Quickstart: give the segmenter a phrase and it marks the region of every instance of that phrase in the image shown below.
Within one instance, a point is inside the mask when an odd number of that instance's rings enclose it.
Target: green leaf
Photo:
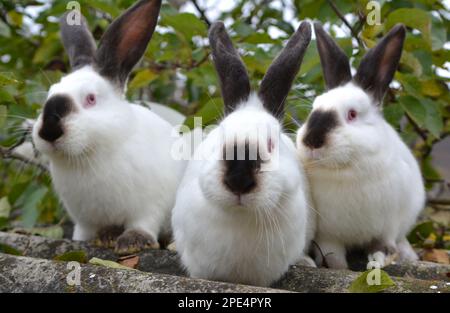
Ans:
[[[8,12],[8,17],[11,22],[11,24],[17,27],[22,27],[23,19],[23,15],[16,11],[12,11]]]
[[[0,19],[0,37],[2,36],[8,38],[12,37],[11,36],[11,31],[8,25],[2,21]]]
[[[202,117],[202,126],[206,126],[213,122],[217,121],[222,115],[223,109],[223,100],[220,98],[213,98],[209,101],[203,105],[203,107],[192,116],[187,117],[184,124],[191,129],[193,129],[195,125],[194,124],[195,121],[194,118]]]
[[[404,109],[408,114],[415,122],[419,126],[427,129],[434,137],[439,138],[441,132],[443,128],[443,122],[440,114],[436,105],[433,101],[424,98],[420,100],[411,96],[402,96],[398,99]]]
[[[59,261],[63,261],[67,262],[74,261],[81,263],[87,263],[87,257],[86,253],[82,250],[77,250],[75,251],[70,251],[54,257],[54,260]]]
[[[8,218],[11,210],[11,207],[7,197],[6,196],[0,199],[0,218]]]
[[[423,10],[415,8],[400,8],[390,13],[386,20],[385,27],[387,30],[391,29],[394,25],[398,23],[402,23],[409,27],[414,28],[421,31],[423,37],[430,47],[432,46],[431,37],[431,14]]]
[[[403,51],[401,58],[400,63],[407,66],[412,72],[415,76],[421,76],[423,72],[423,69],[421,64],[419,60],[413,54],[406,51]]]
[[[423,160],[422,159],[421,165],[422,173],[423,177],[427,180],[438,180],[442,179],[442,177],[432,164],[432,158],[433,157],[429,156],[428,157]],[[427,188],[431,188],[433,186],[427,184]]]
[[[35,64],[45,64],[51,61],[52,59],[57,53],[61,48],[60,40],[59,37],[58,33],[55,32],[48,35],[40,45],[38,49],[36,51],[33,58],[32,62]]]
[[[258,33],[254,32],[249,36],[245,39],[246,44],[247,43],[255,44],[272,43],[276,43],[277,41],[271,38],[269,34],[265,33]]]
[[[422,82],[422,86],[421,90],[424,95],[432,97],[438,97],[445,93],[443,92],[448,92],[448,88],[447,88],[446,84],[441,81],[433,79],[429,79]]]
[[[129,267],[124,266],[116,262],[108,260],[105,260],[94,257],[89,260],[89,263],[95,265],[104,266],[106,267],[118,269],[134,270],[136,270]]]
[[[432,221],[426,221],[415,226],[414,228],[407,237],[409,241],[413,244],[421,243],[425,239],[429,237],[434,231],[434,225]]]
[[[0,253],[2,253],[19,256],[23,255],[23,253],[15,248],[11,246],[1,243],[0,244]]]
[[[29,233],[33,235],[37,235],[49,238],[56,239],[62,239],[63,237],[64,232],[61,226],[57,225],[53,225],[55,226],[43,227],[30,228]]]
[[[154,80],[159,76],[154,72],[149,69],[145,69],[138,72],[137,73],[129,84],[129,90],[131,91],[147,86]]]
[[[375,293],[380,292],[390,287],[395,286],[394,282],[386,272],[380,269],[374,269],[364,272],[354,280],[349,288],[349,291],[355,293]],[[376,275],[379,275],[379,282],[376,281],[372,281]]]
[[[399,123],[401,119],[404,115],[404,111],[401,105],[397,103],[391,103],[383,108],[383,113],[385,118],[394,128],[398,129]]]
[[[23,211],[22,218],[22,223],[25,228],[32,228],[35,224],[39,216],[39,211],[38,206],[41,201],[44,197],[48,190],[47,186],[42,186],[31,192],[31,194],[24,199],[22,210]]]
[[[447,41],[447,31],[444,24],[438,17],[432,16],[432,30],[431,34],[432,38],[432,49],[433,51],[441,49]]]
[[[94,0],[89,0],[88,3],[88,4],[94,8],[107,13],[109,14],[114,18],[118,16],[121,12],[116,5],[112,5],[108,3],[104,3],[104,1]]]
[[[186,40],[191,40],[193,36],[199,36],[206,37],[207,33],[207,27],[205,23],[193,14],[189,13],[182,13],[174,15],[167,15],[163,16],[162,24],[172,27],[179,34],[183,35]]]
[[[232,28],[236,33],[239,36],[244,38],[253,34],[254,34],[254,32],[253,28],[246,23],[240,20],[236,21],[232,27]]]
[[[0,231],[7,230],[5,229],[9,228],[9,222],[8,218],[0,218]]]
[[[11,85],[15,85],[19,83],[19,81],[13,78],[12,75],[13,74],[1,73],[0,74],[0,87],[8,86]]]

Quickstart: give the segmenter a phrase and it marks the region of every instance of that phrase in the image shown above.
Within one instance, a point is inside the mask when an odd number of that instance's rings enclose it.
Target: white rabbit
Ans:
[[[401,260],[414,260],[418,257],[405,237],[424,206],[425,194],[422,177],[418,164],[413,155],[397,133],[384,119],[382,113],[382,100],[398,66],[405,36],[405,29],[403,25],[397,25],[373,48],[363,58],[355,76],[352,78],[348,58],[317,22],[315,29],[318,49],[328,91],[316,98],[313,104],[313,109],[306,123],[299,129],[297,137],[297,147],[311,185],[312,200],[318,212],[316,241],[326,259],[327,266],[334,268],[347,268],[346,249],[354,247],[367,248],[369,255],[369,261],[376,261],[385,266],[389,258],[398,253]]]
[[[175,199],[176,190],[184,170],[185,164],[172,158],[170,151],[175,138],[171,137],[172,126],[147,108],[127,102],[124,93],[129,73],[144,53],[156,26],[161,4],[160,0],[144,0],[136,3],[109,26],[97,49],[93,38],[80,14],[81,24],[76,25],[76,19],[70,21],[72,11],[61,19],[62,39],[74,71],[50,88],[45,106],[33,129],[33,139],[37,149],[48,157],[54,187],[75,224],[73,240],[90,240],[100,235],[100,240],[107,244],[118,235],[115,247],[118,253],[128,253],[149,247],[159,247],[157,240],[170,231],[170,215]],[[122,233],[98,232],[105,228],[115,230],[114,226],[122,227],[126,230]]]
[[[287,271],[289,265],[299,261],[306,261],[313,265],[313,261],[305,254],[314,231],[314,217],[309,210],[306,183],[293,141],[281,130],[284,102],[299,68],[305,51],[310,41],[311,29],[309,23],[302,23],[285,48],[274,62],[263,79],[258,96],[250,93],[250,84],[246,69],[227,34],[222,22],[216,22],[211,28],[209,35],[213,58],[220,80],[226,116],[218,126],[210,132],[195,152],[178,190],[172,221],[175,243],[183,263],[192,277],[258,285],[269,285]]]

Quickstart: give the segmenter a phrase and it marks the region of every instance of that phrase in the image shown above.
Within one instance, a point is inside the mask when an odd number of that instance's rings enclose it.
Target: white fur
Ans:
[[[346,247],[363,246],[376,239],[390,246],[398,249],[402,258],[407,259],[417,258],[405,237],[424,205],[425,195],[421,174],[417,162],[410,151],[393,128],[385,121],[378,107],[373,104],[370,97],[362,89],[350,83],[344,86],[336,88],[316,98],[313,104],[313,110],[332,110],[337,112],[341,125],[332,130],[325,146],[312,152],[302,142],[306,128],[304,124],[299,130],[297,136],[297,147],[310,181],[313,200],[319,216],[316,240],[331,267],[346,268],[347,264],[345,257]],[[347,122],[346,118],[349,108],[355,109],[359,114],[354,121]]]
[[[38,134],[42,124],[42,114],[38,119],[33,129],[33,139],[38,150],[46,155],[50,161],[50,170],[55,190],[75,223],[74,240],[91,240],[101,227],[113,225],[124,225],[126,229],[144,230],[156,239],[162,231],[167,231],[170,225],[170,213],[174,203],[176,190],[184,168],[184,163],[173,159],[170,154],[171,145],[176,138],[171,137],[171,125],[146,108],[128,103],[112,85],[93,70],[89,65],[70,74],[51,87],[48,98],[58,94],[69,96],[76,106],[76,112],[71,113],[63,119],[64,135],[52,144],[41,139]],[[97,104],[90,108],[84,108],[81,104],[90,92],[97,96]]]
[[[263,108],[258,96],[253,96],[224,119],[217,128],[211,131],[195,152],[194,157],[190,162],[178,191],[172,221],[176,246],[182,261],[192,277],[260,285],[269,285],[287,271],[289,265],[294,263],[305,257],[305,252],[314,233],[314,217],[309,211],[307,195],[307,185],[292,141],[285,134],[281,134],[278,144],[280,149],[279,168],[272,171],[258,173],[258,187],[254,191],[242,196],[240,205],[237,197],[226,189],[222,182],[224,166],[218,158],[223,150],[222,137],[231,138],[236,135],[239,141],[245,139],[247,133],[259,126],[278,128],[280,123]],[[258,137],[257,143],[266,143],[269,138]],[[207,154],[213,158],[204,158]],[[263,144],[262,149],[268,148]]]

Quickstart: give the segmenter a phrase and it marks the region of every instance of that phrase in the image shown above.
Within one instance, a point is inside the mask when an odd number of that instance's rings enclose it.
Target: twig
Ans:
[[[211,25],[211,23],[206,15],[205,9],[203,9],[198,5],[197,0],[191,0],[192,3],[201,16],[201,17],[208,26],[208,29]]]
[[[353,37],[357,40],[358,44],[360,47],[364,47],[364,46],[361,40],[358,35],[358,33],[351,25],[347,20],[344,15],[340,12],[334,1],[330,0],[327,0],[328,4],[332,7],[333,10],[336,14],[349,29],[350,30]]]
[[[192,62],[189,64],[183,64],[178,62],[172,63],[158,63],[154,62],[150,63],[150,64],[149,68],[154,70],[156,71],[160,71],[170,69],[174,70],[177,69],[191,70],[195,68],[200,66],[208,60],[210,54],[211,53],[207,52],[204,57],[200,60],[196,62]]]
[[[426,142],[428,138],[428,136],[421,128],[410,116],[407,112],[406,115],[405,113],[406,117],[411,125],[412,125],[415,130],[424,141]]]
[[[433,205],[450,205],[450,199],[428,199],[427,202],[428,204]]]
[[[3,159],[17,160],[26,164],[35,166],[37,167],[44,172],[48,172],[48,168],[44,165],[38,162],[29,159],[21,155],[14,152],[10,149],[3,147],[0,146],[0,154]]]

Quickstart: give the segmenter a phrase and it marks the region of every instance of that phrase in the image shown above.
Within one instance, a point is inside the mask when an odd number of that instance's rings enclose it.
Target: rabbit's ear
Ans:
[[[284,115],[284,102],[291,88],[293,82],[300,68],[303,57],[310,42],[311,36],[311,25],[307,22],[302,22],[294,35],[290,39],[285,47],[269,68],[266,74],[262,80],[259,92],[259,96],[264,105],[264,107],[276,117],[282,119]]]
[[[75,70],[87,65],[93,64],[95,58],[96,44],[84,18],[79,11],[74,10],[65,14],[60,20],[61,35],[64,48],[69,57],[71,68]]]
[[[392,80],[398,65],[402,52],[403,44],[405,37],[405,28],[401,23],[392,28],[386,36],[373,48],[365,55],[361,61],[360,65],[354,79],[357,84],[373,96],[377,104],[380,104],[389,85]]]
[[[317,46],[327,89],[332,89],[348,82],[352,79],[349,60],[345,53],[336,43],[331,36],[326,33],[320,23],[316,22],[314,24]]]
[[[143,55],[156,27],[161,4],[161,0],[141,0],[129,9],[111,24],[100,40],[99,48],[96,55],[96,61],[98,68],[100,74],[116,83],[122,89],[124,88],[130,73],[133,68]]]
[[[248,99],[250,92],[250,81],[244,64],[233,46],[232,42],[226,31],[223,23],[219,21],[213,24],[209,32],[209,39],[212,52],[213,61],[220,80],[221,90],[224,102],[226,114],[232,112],[239,103]]]

